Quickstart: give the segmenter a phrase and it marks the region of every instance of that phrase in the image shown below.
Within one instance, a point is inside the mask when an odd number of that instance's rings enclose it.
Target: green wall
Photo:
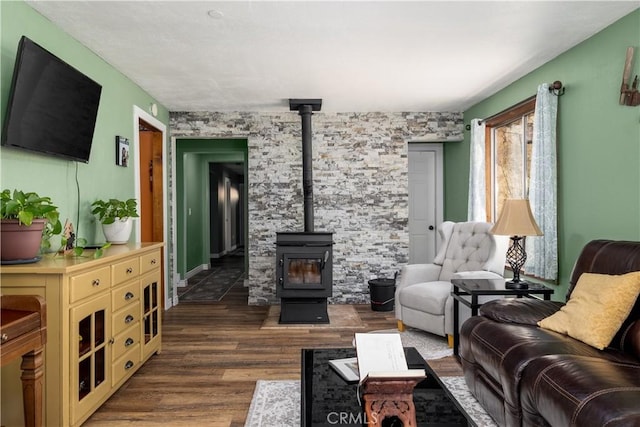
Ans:
[[[640,240],[640,107],[619,106],[619,93],[627,46],[636,47],[634,75],[640,73],[640,10],[636,10],[594,36],[542,66],[494,95],[473,106],[463,113],[466,125],[474,118],[486,118],[536,93],[537,84],[559,80],[566,86],[566,94],[559,99],[557,136],[558,146],[558,205],[559,285],[553,298],[564,301],[568,281],[573,265],[583,246],[592,239]],[[469,132],[465,132],[463,144],[445,144],[445,219],[457,221],[466,220],[468,185]]]
[[[25,35],[102,85],[102,93],[89,163],[84,164],[2,147],[0,151],[0,188],[18,188],[49,196],[60,209],[62,222],[68,218],[78,227],[77,213],[80,209],[79,236],[91,241],[103,241],[102,232],[90,213],[90,203],[98,198],[134,198],[134,167],[123,168],[115,165],[115,135],[128,137],[133,144],[134,120],[133,108],[137,106],[146,111],[152,103],[158,103],[158,114],[157,119],[168,126],[169,116],[167,109],[129,79],[22,1],[1,1],[0,6],[0,116],[4,121],[18,42],[21,36]],[[76,172],[78,177],[80,194],[78,199],[76,184]]]
[[[244,162],[246,175],[248,151],[246,139],[186,139],[176,139],[176,199],[177,219],[183,218],[177,223],[177,269],[180,279],[184,280],[186,273],[198,267],[209,263],[210,246],[209,201],[209,162]]]

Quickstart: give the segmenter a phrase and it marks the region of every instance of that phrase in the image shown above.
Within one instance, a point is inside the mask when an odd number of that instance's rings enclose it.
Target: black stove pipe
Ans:
[[[301,117],[302,125],[302,149],[303,171],[303,184],[304,206],[304,232],[314,232],[314,226],[313,190],[312,144],[312,135],[311,122],[312,110],[310,105],[304,105],[299,108],[299,113]]]
[[[321,100],[317,99],[290,99],[290,110],[297,110],[301,116],[302,128],[303,191],[304,199],[304,232],[314,232],[313,183],[312,150],[312,134],[311,117],[314,111],[319,111],[321,107]]]

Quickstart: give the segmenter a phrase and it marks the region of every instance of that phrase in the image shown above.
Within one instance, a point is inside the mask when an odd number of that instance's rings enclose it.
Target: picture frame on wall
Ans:
[[[116,160],[116,165],[124,167],[128,167],[129,159],[129,141],[127,138],[120,136],[115,136]]]

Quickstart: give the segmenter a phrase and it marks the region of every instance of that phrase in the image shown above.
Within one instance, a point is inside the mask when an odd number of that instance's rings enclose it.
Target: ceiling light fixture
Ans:
[[[224,16],[223,12],[220,12],[222,11],[212,9],[207,12],[207,14],[210,18],[218,20],[223,18]]]

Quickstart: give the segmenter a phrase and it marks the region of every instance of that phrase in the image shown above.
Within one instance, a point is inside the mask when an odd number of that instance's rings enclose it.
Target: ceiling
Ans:
[[[288,111],[288,98],[323,98],[322,111],[339,112],[463,111],[594,34],[640,6],[640,1],[410,1],[229,1],[28,1],[30,5],[134,81],[171,111]]]

